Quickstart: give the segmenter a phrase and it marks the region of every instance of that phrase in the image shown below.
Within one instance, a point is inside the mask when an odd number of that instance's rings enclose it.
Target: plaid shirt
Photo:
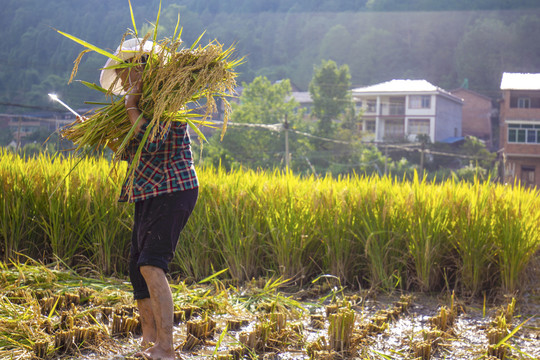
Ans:
[[[129,179],[123,184],[119,200],[123,202],[127,201],[134,202],[173,192],[197,188],[199,184],[193,161],[191,149],[191,143],[186,123],[172,122],[168,129],[159,129],[165,131],[165,137],[158,136],[152,141],[148,140],[142,151],[140,160],[134,172],[133,186],[129,187]],[[141,130],[132,142],[131,146],[123,160],[127,160],[130,165],[148,124],[142,126]]]

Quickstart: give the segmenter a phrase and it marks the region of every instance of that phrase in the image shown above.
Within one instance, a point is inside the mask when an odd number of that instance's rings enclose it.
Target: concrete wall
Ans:
[[[451,92],[454,95],[464,100],[463,108],[462,127],[462,136],[473,136],[486,141],[486,145],[490,147],[492,143],[492,137],[491,116],[493,111],[491,99],[482,95],[466,89],[458,89]]]
[[[435,135],[434,141],[437,142],[449,137],[462,136],[462,105],[443,96],[437,96],[435,106],[436,106]]]

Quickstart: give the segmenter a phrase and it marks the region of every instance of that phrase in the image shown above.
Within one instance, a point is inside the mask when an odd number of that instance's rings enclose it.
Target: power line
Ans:
[[[292,129],[289,128],[289,131],[308,137],[324,141],[347,145],[361,144],[379,147],[393,148],[409,152],[423,152],[425,154],[456,157],[473,160],[492,160],[484,156],[467,155],[456,153],[449,153],[418,148],[422,145],[418,143],[397,144],[369,142],[363,141],[351,142],[328,138],[323,137]],[[262,124],[240,123],[227,122],[227,126],[243,126],[264,128],[276,132],[284,131],[284,127],[282,123],[273,124]],[[211,121],[216,124],[220,123],[223,124],[223,121]]]

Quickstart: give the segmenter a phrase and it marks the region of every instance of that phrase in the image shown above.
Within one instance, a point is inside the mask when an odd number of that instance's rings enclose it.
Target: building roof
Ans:
[[[540,73],[508,73],[504,72],[502,76],[501,85],[501,90],[540,90]]]
[[[442,140],[439,142],[450,144],[454,144],[465,141],[466,138],[462,136],[460,137],[449,137]]]
[[[459,103],[463,103],[462,99],[453,95],[449,92],[432,84],[425,80],[397,79],[394,79],[389,81],[369,86],[352,89],[352,93],[360,95],[363,94],[407,94],[414,93],[435,94],[439,94],[447,97]]]
[[[301,104],[312,103],[313,103],[313,101],[309,92],[297,92],[293,91],[291,94],[291,97]],[[286,99],[289,100],[290,98]]]
[[[487,96],[474,91],[469,89],[462,88],[459,88],[452,90],[449,92],[455,96],[461,97],[456,94],[459,94],[461,92],[469,93],[470,94],[477,97],[480,97],[486,100],[490,101],[492,100],[491,98]]]
[[[351,90],[355,93],[385,93],[408,92],[433,92],[441,89],[424,80],[395,79],[389,81],[365,87],[358,88]]]

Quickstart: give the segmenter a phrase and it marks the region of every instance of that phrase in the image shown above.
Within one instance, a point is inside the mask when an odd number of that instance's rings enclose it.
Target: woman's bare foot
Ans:
[[[145,358],[149,360],[176,360],[176,355],[173,349],[168,350],[162,349],[156,346],[153,346],[137,354],[140,354]]]

